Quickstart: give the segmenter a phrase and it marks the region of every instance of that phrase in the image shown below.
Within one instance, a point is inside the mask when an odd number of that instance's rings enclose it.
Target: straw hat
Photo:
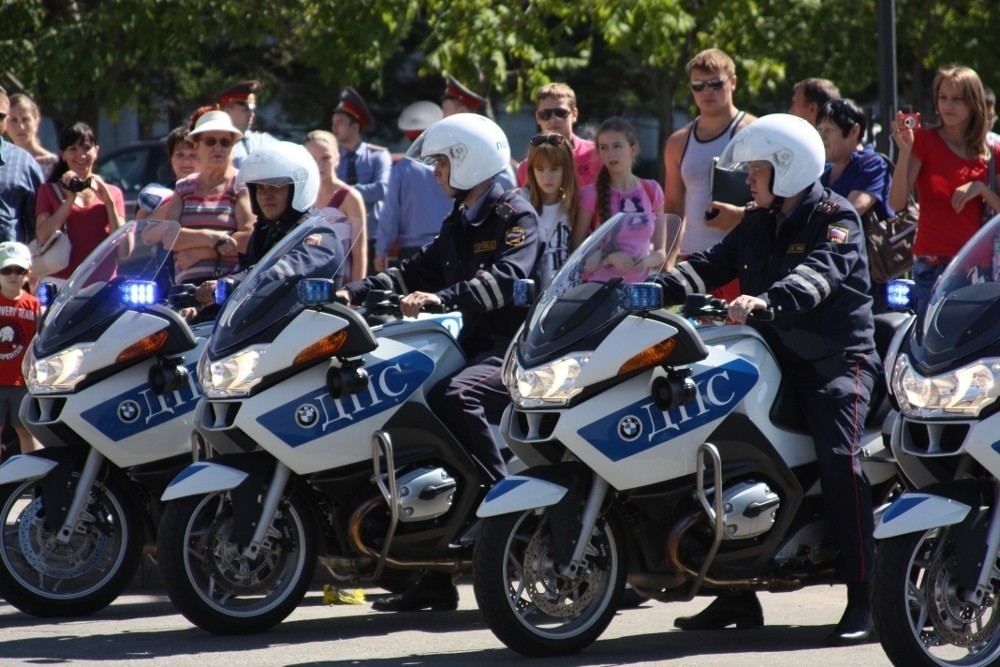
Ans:
[[[207,132],[224,132],[234,134],[237,140],[243,138],[243,133],[233,125],[231,118],[227,112],[219,110],[214,110],[207,112],[200,116],[196,122],[195,128],[190,132],[188,136],[193,136]]]

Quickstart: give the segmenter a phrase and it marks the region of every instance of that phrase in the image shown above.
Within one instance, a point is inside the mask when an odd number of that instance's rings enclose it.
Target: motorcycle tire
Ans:
[[[957,558],[954,552],[954,542],[948,527],[890,538],[882,541],[876,554],[873,603],[875,628],[885,653],[894,665],[943,667],[949,665],[968,667],[985,667],[1000,663],[1000,607],[997,589],[986,596],[985,603],[978,607],[957,598]]]
[[[131,582],[141,558],[143,528],[137,501],[111,478],[95,482],[83,509],[80,522],[67,545],[54,541],[54,532],[46,528],[44,499],[35,480],[0,487],[0,594],[7,602],[23,612],[42,618],[77,617],[91,615],[113,602]]]
[[[218,635],[252,634],[264,631],[278,624],[293,612],[304,596],[311,582],[316,563],[316,534],[307,503],[297,494],[282,498],[273,528],[257,556],[251,560],[242,555],[242,546],[232,540],[232,500],[228,491],[170,501],[164,510],[158,534],[157,550],[161,576],[170,599],[178,610],[197,627]]]
[[[618,609],[625,582],[627,558],[624,533],[616,520],[602,518],[596,526],[588,552],[597,555],[587,559],[576,576],[571,580],[554,571],[548,526],[550,509],[487,518],[484,522],[474,553],[474,590],[478,605],[492,631],[509,648],[527,657],[549,657],[576,653],[593,643],[605,630]]]

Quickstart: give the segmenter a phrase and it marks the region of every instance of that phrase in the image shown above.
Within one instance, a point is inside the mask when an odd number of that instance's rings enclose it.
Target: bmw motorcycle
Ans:
[[[444,323],[431,319],[403,320],[389,294],[373,291],[361,312],[338,302],[333,293],[332,270],[301,270],[295,258],[327,231],[321,221],[304,221],[260,262],[226,301],[197,372],[204,393],[195,410],[195,426],[212,450],[208,460],[192,464],[171,482],[162,497],[168,502],[158,533],[158,556],[163,580],[172,602],[193,624],[216,634],[258,633],[280,622],[297,606],[309,586],[318,560],[340,581],[401,590],[414,580],[419,570],[462,573],[471,569],[471,549],[462,542],[484,493],[474,461],[428,407],[425,394],[435,383],[465,365],[465,358],[448,326],[456,330],[455,314],[443,315]]]
[[[888,507],[874,533],[880,541],[875,563],[874,622],[885,653],[895,665],[980,666],[1000,664],[1000,464],[1000,304],[1000,215],[981,228],[952,261],[933,288],[926,313],[897,334],[886,358],[886,376],[892,397],[900,409],[891,429],[891,448],[911,489]]]
[[[604,223],[565,263],[535,302],[505,361],[504,378],[513,401],[500,426],[507,444],[529,468],[496,483],[477,510],[483,519],[474,554],[474,591],[488,626],[508,647],[529,657],[575,653],[596,640],[610,623],[626,580],[641,595],[661,601],[687,600],[732,589],[788,591],[811,585],[832,583],[837,550],[824,514],[814,447],[801,414],[767,343],[751,325],[715,325],[727,317],[724,301],[695,294],[680,314],[663,308],[660,285],[648,282],[663,266],[610,272],[603,259],[652,222],[666,227],[670,248],[681,225],[676,215],[621,214]],[[884,493],[896,476],[880,431],[887,409],[884,398],[874,403],[863,434],[864,466],[875,493]],[[879,323],[888,332],[904,315]]]
[[[0,595],[20,610],[39,617],[79,616],[94,613],[112,602],[131,581],[145,546],[152,547],[161,506],[159,496],[169,480],[192,459],[193,410],[201,391],[194,379],[195,366],[211,329],[190,327],[175,309],[193,302],[190,286],[170,286],[171,250],[178,224],[149,220],[129,222],[109,236],[71,276],[49,307],[24,359],[23,370],[29,393],[19,410],[23,424],[45,448],[27,455],[14,456],[0,467]],[[149,245],[142,240],[155,228],[168,242]],[[49,292],[50,285],[43,285],[40,294]]]

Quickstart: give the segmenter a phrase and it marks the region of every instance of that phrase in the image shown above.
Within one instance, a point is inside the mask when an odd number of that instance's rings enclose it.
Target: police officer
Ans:
[[[771,346],[786,377],[799,397],[815,444],[826,512],[840,546],[837,577],[848,585],[848,605],[843,617],[827,641],[833,646],[867,642],[872,631],[869,591],[873,557],[873,518],[869,484],[860,467],[858,441],[880,364],[874,349],[874,328],[867,259],[858,215],[846,200],[817,183],[824,168],[825,151],[816,130],[804,120],[784,113],[766,116],[740,131],[724,149],[718,167],[746,169],[753,199],[740,224],[717,245],[688,257],[660,279],[671,303],[682,303],[688,294],[708,291],[739,277],[741,295],[729,304],[729,317],[743,323],[754,310],[772,308],[774,322],[754,324]],[[677,618],[674,625],[687,630],[762,626],[762,611],[755,594],[751,591],[720,597],[697,616]]]
[[[246,186],[249,191],[252,212],[257,216],[245,253],[239,253],[239,267],[233,277],[239,280],[252,267],[282,238],[299,224],[313,217],[326,220],[313,206],[319,189],[319,172],[314,159],[303,146],[291,142],[275,141],[247,156],[237,176],[237,187]],[[342,242],[338,241],[332,227],[321,225],[308,243],[289,253],[285,260],[294,272],[302,275],[334,277],[339,288],[344,255]],[[196,294],[198,301],[206,305],[214,304],[215,280],[200,284]]]
[[[452,75],[448,74],[445,79],[445,90],[441,98],[441,107],[445,118],[458,113],[488,113],[486,107],[487,99],[479,95],[463,84]],[[496,175],[495,180],[506,190],[514,189],[517,185],[514,168],[509,161],[504,169]]]
[[[248,154],[276,140],[273,136],[266,132],[255,131],[251,129],[255,117],[256,103],[256,93],[262,88],[257,80],[247,80],[236,84],[220,92],[218,96],[220,109],[229,114],[235,126],[243,132],[243,137],[234,144],[232,151],[233,164],[239,168]]]
[[[435,239],[397,267],[346,286],[344,293],[352,303],[359,303],[370,289],[389,289],[404,296],[400,304],[403,315],[414,318],[425,305],[439,305],[462,312],[463,324],[458,341],[470,361],[466,367],[434,386],[427,398],[433,411],[465,447],[479,468],[483,484],[487,486],[506,475],[506,467],[490,428],[490,421],[498,420],[510,399],[501,379],[502,357],[527,311],[512,304],[514,281],[533,276],[539,250],[536,213],[528,202],[514,192],[505,192],[493,179],[509,161],[509,146],[503,131],[489,119],[475,114],[458,114],[433,124],[411,147],[407,156],[434,164],[435,179],[455,203]],[[448,574],[426,574],[412,589],[378,601],[372,606],[379,611],[411,611],[423,609],[456,609],[459,594]]]

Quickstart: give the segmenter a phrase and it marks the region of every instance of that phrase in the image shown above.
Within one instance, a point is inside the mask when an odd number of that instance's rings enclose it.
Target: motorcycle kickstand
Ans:
[[[583,557],[589,544],[609,485],[606,480],[595,474],[593,478],[593,483],[588,495],[581,517],[581,529],[570,562],[563,566],[558,566],[558,570],[561,575],[571,578],[575,577],[577,572],[583,565]]]
[[[82,470],[64,521],[54,537],[55,541],[61,544],[68,544],[76,529],[85,504],[105,458],[102,454],[95,449],[90,449]]]
[[[260,518],[250,542],[242,551],[242,555],[250,560],[256,558],[275,517],[279,503],[290,475],[290,469],[281,462],[277,462],[274,474],[267,492],[262,503]]]

